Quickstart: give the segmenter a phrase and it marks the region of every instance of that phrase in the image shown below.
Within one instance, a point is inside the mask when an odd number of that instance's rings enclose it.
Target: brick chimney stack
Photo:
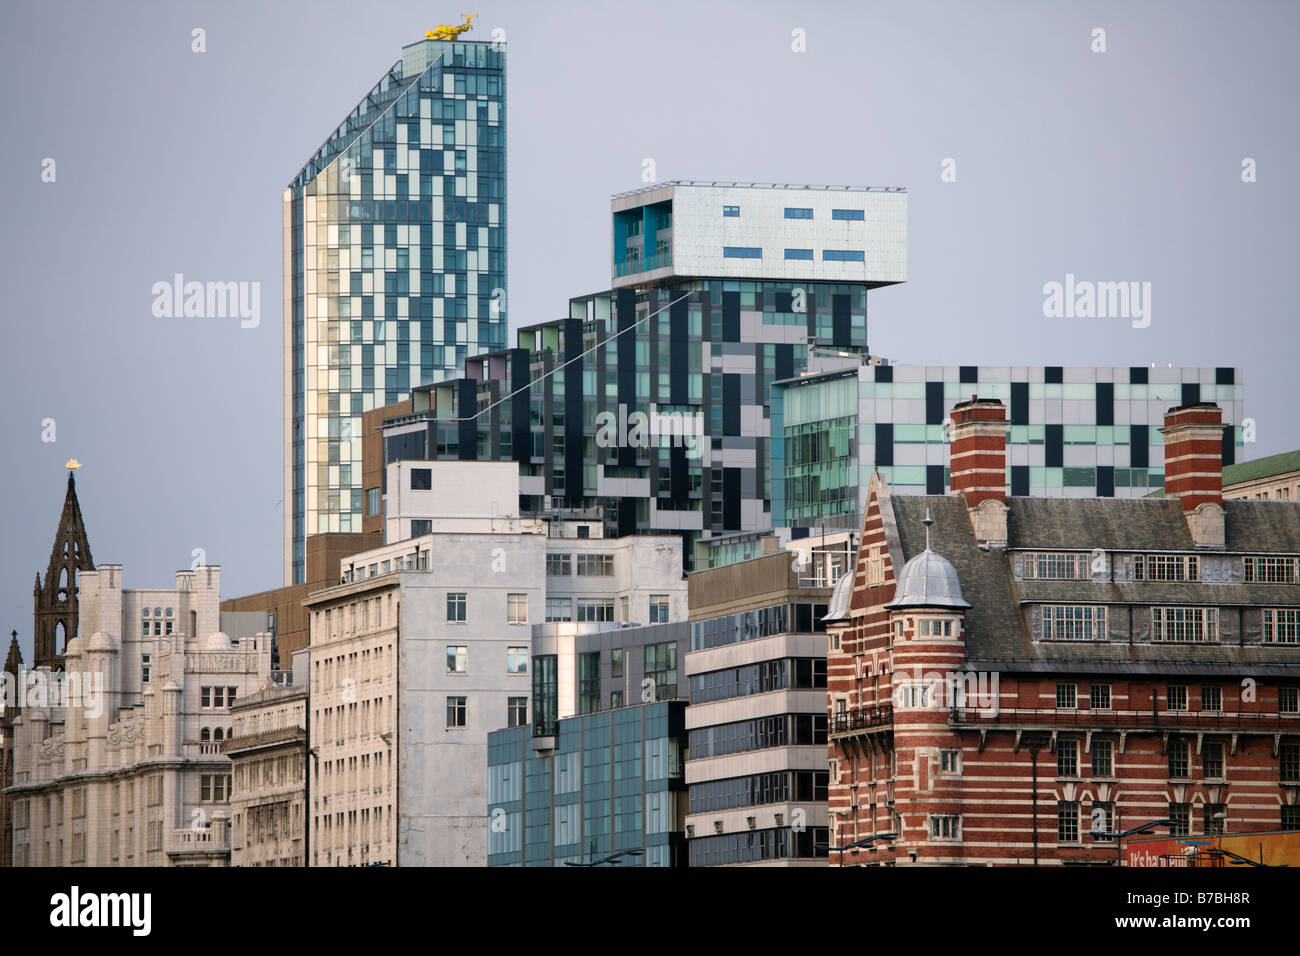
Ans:
[[[1224,428],[1220,407],[1213,403],[1196,403],[1168,409],[1161,432],[1165,442],[1165,494],[1179,500],[1196,544],[1202,547],[1224,547],[1222,480],[1222,440]]]
[[[971,515],[977,539],[990,544],[1005,544],[1007,539],[1006,524],[1006,452],[1007,422],[1005,405],[998,399],[980,399],[972,394],[971,400],[954,406],[951,413],[950,444],[950,488],[953,494],[963,495]]]

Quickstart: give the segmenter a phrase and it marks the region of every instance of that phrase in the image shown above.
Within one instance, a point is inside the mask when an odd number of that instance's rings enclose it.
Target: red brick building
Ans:
[[[1005,483],[1005,411],[1000,402],[974,399],[953,409],[950,496],[891,496],[883,478],[873,475],[854,571],[837,586],[828,617],[830,865],[975,865],[1066,864],[1116,865],[1116,834],[1158,819],[1173,819],[1175,835],[1300,828],[1300,502],[1223,501],[1220,489],[1220,418],[1217,406],[1200,404],[1170,409],[1165,422],[1167,497],[1158,500],[1007,498]]]

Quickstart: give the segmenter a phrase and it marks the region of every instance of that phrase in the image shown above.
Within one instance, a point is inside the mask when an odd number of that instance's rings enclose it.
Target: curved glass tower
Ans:
[[[423,40],[411,45],[307,162],[284,193],[285,513],[285,583],[301,583],[305,576],[305,537],[318,533],[361,532],[362,513],[362,412],[406,398],[413,387],[455,377],[467,357],[504,348],[506,331],[505,44]]]

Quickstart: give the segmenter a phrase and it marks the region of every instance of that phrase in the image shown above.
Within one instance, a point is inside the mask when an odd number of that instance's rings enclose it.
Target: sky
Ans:
[[[905,364],[1228,365],[1244,368],[1246,413],[1257,425],[1246,459],[1300,448],[1295,397],[1298,344],[1294,278],[1299,257],[1300,5],[1293,2],[853,2],[531,2],[480,4],[471,38],[507,42],[508,306],[510,328],[563,317],[569,297],[609,287],[609,196],[639,186],[649,158],[656,178],[904,186],[909,192],[909,282],[871,293],[868,332],[871,351]],[[77,485],[95,562],[123,564],[126,587],[170,587],[197,554],[222,567],[223,598],[282,584],[282,436],[281,193],[300,167],[408,45],[439,22],[459,23],[459,9],[412,2],[7,2],[0,54],[3,82],[0,389],[0,488],[0,632],[16,631],[30,663],[34,573],[47,567],[72,456],[83,462]],[[179,273],[192,280],[260,283],[260,321],[156,317],[153,287]],[[1150,282],[1150,322],[1044,316],[1044,284],[1078,280]]]

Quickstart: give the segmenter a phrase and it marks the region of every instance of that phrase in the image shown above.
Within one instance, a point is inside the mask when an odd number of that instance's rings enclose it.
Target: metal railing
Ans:
[[[1032,724],[1036,726],[1128,729],[1209,731],[1243,729],[1258,732],[1288,732],[1300,734],[1300,714],[1284,714],[1277,712],[1137,711],[1120,711],[1043,708],[1026,709],[1022,708],[1004,709],[961,707],[951,709],[949,724]]]
[[[892,724],[893,716],[893,709],[891,705],[879,705],[881,706],[856,708],[832,715],[829,722],[829,733],[833,735],[883,727]]]
[[[615,265],[615,278],[668,267],[672,265],[672,251],[670,246],[666,251],[656,253],[641,257],[628,259]]]

